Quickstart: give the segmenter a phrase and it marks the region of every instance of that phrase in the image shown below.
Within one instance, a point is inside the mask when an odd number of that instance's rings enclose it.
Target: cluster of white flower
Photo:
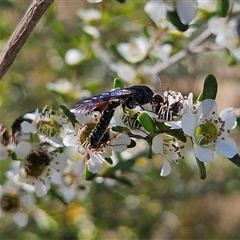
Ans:
[[[236,119],[233,108],[226,108],[218,114],[215,100],[207,99],[194,103],[192,93],[185,97],[179,92],[168,90],[161,95],[153,93],[152,99],[146,104],[129,107],[124,102],[124,98],[116,97],[104,100],[104,96],[113,92],[103,93],[100,100],[95,103],[98,108],[85,112],[78,111],[76,107],[70,110],[62,108],[63,112],[59,115],[46,107],[42,109],[38,109],[34,112],[25,114],[15,121],[10,132],[2,124],[0,129],[1,159],[11,157],[14,161],[14,170],[8,172],[9,181],[2,189],[8,188],[9,183],[21,192],[35,192],[37,196],[44,196],[52,187],[56,187],[67,202],[76,198],[82,198],[88,193],[89,185],[86,181],[94,178],[97,173],[101,174],[113,161],[113,152],[124,152],[135,146],[137,139],[142,139],[148,142],[151,153],[160,154],[163,160],[163,165],[160,175],[167,176],[171,171],[171,162],[177,163],[184,158],[183,150],[187,137],[191,138],[195,155],[199,161],[205,162],[214,158],[214,150],[230,159],[236,155],[238,150],[235,142],[227,136],[236,125]],[[9,195],[5,189],[1,194],[1,210],[6,212],[12,201],[6,202]],[[116,103],[110,115],[111,119],[107,120],[104,114],[110,103]],[[81,102],[91,104],[92,99],[96,100],[97,96]],[[121,92],[125,89],[117,89],[117,93],[121,96]],[[20,202],[14,208],[15,213],[20,206]]]

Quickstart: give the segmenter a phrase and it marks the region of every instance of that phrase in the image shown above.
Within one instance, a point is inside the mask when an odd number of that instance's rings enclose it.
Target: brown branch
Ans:
[[[201,49],[201,51],[208,50],[212,50],[209,44],[205,44],[204,46],[197,46],[205,40],[212,34],[210,30],[209,29],[205,29],[204,31],[189,43],[188,48],[184,49],[183,49],[174,55],[171,56],[167,62],[158,62],[154,65],[152,70],[154,74],[158,75],[161,72],[169,67],[173,64],[177,62],[190,54],[192,54],[199,53]],[[222,49],[222,47],[218,48],[215,47],[215,51],[216,50]]]
[[[41,18],[45,12],[51,5],[54,1],[55,0],[33,0],[33,1],[28,9],[26,13],[17,27],[0,55],[0,81],[2,78],[6,73],[14,61],[18,53],[21,49],[27,40],[34,28]]]

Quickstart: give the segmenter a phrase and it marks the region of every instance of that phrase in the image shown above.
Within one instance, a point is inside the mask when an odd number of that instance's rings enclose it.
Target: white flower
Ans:
[[[11,180],[8,180],[6,184],[2,186],[0,184],[0,216],[2,217],[5,215],[10,215],[15,223],[20,227],[23,227],[27,225],[28,221],[28,215],[26,211],[30,209],[30,207],[35,203],[34,198],[32,194],[24,191],[20,188],[21,187]]]
[[[119,63],[114,63],[110,64],[110,67],[112,71],[116,72],[117,76],[123,81],[129,84],[133,82],[134,78],[138,77],[137,76],[137,72],[136,69],[128,64],[121,62],[117,62]]]
[[[96,173],[101,170],[105,162],[105,158],[109,158],[112,154],[112,149],[116,151],[124,151],[130,143],[131,141],[127,134],[121,134],[115,133],[110,130],[111,124],[107,128],[106,132],[108,139],[99,142],[95,147],[91,146],[89,139],[90,135],[97,125],[99,121],[100,113],[94,111],[90,114],[78,113],[72,110],[75,114],[76,118],[80,124],[75,124],[75,130],[69,131],[66,135],[63,140],[64,145],[68,147],[71,146],[78,147],[78,151],[83,155],[84,155],[84,159],[89,171],[93,173]]]
[[[95,39],[98,39],[100,37],[100,33],[98,28],[94,26],[87,25],[83,27],[83,30],[90,35]]]
[[[183,24],[189,24],[195,17],[197,13],[197,6],[198,8],[197,0],[190,0],[186,1],[178,0],[176,3],[176,10],[178,15],[180,19]]]
[[[164,62],[168,62],[171,54],[172,52],[172,45],[167,43],[162,45],[156,45],[155,43],[151,51],[150,50],[150,54],[157,58],[162,60]]]
[[[163,166],[160,175],[162,176],[166,176],[170,174],[171,170],[171,164],[169,164],[173,161],[177,163],[178,163],[178,160],[182,157],[180,152],[181,148],[178,143],[177,139],[167,134],[158,134],[153,138],[152,147],[153,152],[157,154],[161,154],[161,155],[163,159]]]
[[[85,59],[85,55],[84,53],[77,49],[70,49],[66,52],[65,57],[65,61],[68,65],[72,66],[70,65],[75,65],[79,63]]]
[[[48,152],[48,145],[44,146],[43,144],[35,143],[30,143],[21,141],[17,146],[15,152],[18,158],[21,159],[20,168],[19,174],[15,176],[14,180],[19,184],[24,183],[30,184],[35,186],[35,191],[38,196],[44,196],[50,188],[52,171],[54,169],[59,173],[63,170],[66,165],[66,157],[64,153],[52,152]]]
[[[84,180],[83,177],[85,168],[85,164],[83,160],[83,156],[78,152],[76,147],[68,147],[75,153],[74,155],[79,157],[80,155],[82,160],[76,161],[67,160],[67,165],[64,169],[60,175],[55,171],[52,179],[53,183],[58,185],[59,189],[61,192],[65,200],[68,202],[74,199],[74,198],[78,199],[82,199],[86,197],[89,192],[89,181]]]
[[[0,123],[0,160],[3,160],[10,156],[11,153],[15,150],[17,143],[17,137],[16,137],[9,131]]]
[[[35,133],[33,134],[37,133],[39,138],[41,142],[47,142],[51,144],[52,146],[57,147],[61,147],[62,145],[62,139],[67,129],[72,127],[72,124],[69,122],[67,117],[63,115],[57,115],[50,110],[45,107],[45,108],[41,110],[37,109],[35,113],[28,114],[24,115],[24,118],[32,120],[30,121],[32,122],[27,121],[23,121],[21,125],[21,129],[24,134]]]
[[[143,60],[147,55],[148,51],[149,44],[147,40],[148,39],[146,39],[142,37],[138,37],[138,38],[133,39],[131,43],[119,43],[117,46],[117,50],[122,56],[124,58],[129,62],[132,63],[136,63]]]
[[[88,9],[81,9],[77,11],[77,13],[78,17],[79,17],[83,20],[87,22],[96,21],[100,20],[102,15],[100,11],[98,9],[90,8]]]
[[[72,82],[71,82],[67,79],[59,79],[59,80],[53,83],[51,82],[46,83],[47,90],[48,88],[49,90],[63,94],[65,94],[73,92],[75,89],[75,87]]]
[[[103,1],[101,0],[87,0],[87,2],[92,3],[98,3]]]
[[[165,3],[164,1],[158,0],[159,1],[153,0],[149,0],[144,7],[145,12],[147,13],[152,20],[153,21],[157,24],[164,19],[165,19],[167,13],[168,7]]]
[[[217,115],[217,106],[215,101],[211,99],[206,99],[200,104],[196,114],[192,113],[187,113],[183,115],[182,120],[182,128],[185,134],[192,137],[194,150],[196,157],[201,161],[205,162],[209,161],[214,158],[214,152],[215,150],[219,153],[228,158],[232,158],[237,152],[237,148],[236,144],[233,140],[228,137],[229,133],[236,125],[236,118],[234,114],[234,108],[228,108],[224,109]]]
[[[240,36],[239,29],[240,19],[239,17],[231,18],[220,18],[214,17],[210,19],[208,23],[208,27],[216,37],[215,40],[217,44],[226,48],[232,53],[237,60],[240,60],[240,42],[239,40]]]
[[[180,0],[175,1],[153,0],[149,0],[145,6],[144,9],[145,11],[153,21],[158,25],[161,21],[166,19],[167,11],[171,10],[172,11],[176,10],[178,15],[180,19],[183,24],[188,24],[193,20],[196,15],[197,11],[197,1],[195,0],[184,1]]]

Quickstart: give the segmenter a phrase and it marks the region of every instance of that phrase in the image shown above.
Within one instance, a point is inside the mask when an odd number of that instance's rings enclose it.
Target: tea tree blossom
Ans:
[[[230,51],[237,60],[240,60],[240,45],[239,41],[240,37],[239,27],[240,23],[240,19],[238,15],[234,17],[230,18],[222,18],[214,17],[210,19],[208,23],[208,27],[212,33],[216,36],[215,40],[217,44],[226,48]]]
[[[188,24],[193,20],[196,15],[197,11],[197,1],[195,0],[184,1],[180,0],[175,1],[169,0],[149,0],[146,4],[144,8],[145,11],[153,21],[157,24],[161,21],[166,19],[167,11],[171,10],[172,11],[176,10],[180,19],[181,20],[183,24]]]
[[[0,160],[6,159],[12,153],[16,147],[17,143],[17,137],[12,134],[12,132],[11,132],[0,123]]]
[[[43,110],[37,109],[36,112],[32,113],[24,114],[24,118],[28,120],[22,122],[21,125],[21,132],[24,134],[37,134],[41,142],[48,142],[52,145],[56,147],[61,147],[62,145],[62,137],[64,136],[66,129],[71,128],[72,125],[64,115],[58,115],[55,113],[50,109],[50,110],[45,107]]]
[[[53,152],[52,147],[48,144],[30,143],[22,141],[16,146],[15,152],[18,158],[21,159],[19,175],[18,173],[15,177],[14,180],[21,185],[21,183],[26,183],[35,186],[35,191],[38,196],[44,196],[51,187],[51,175],[54,168],[58,173],[62,171],[66,165],[66,157],[64,153]]]
[[[28,217],[27,210],[29,210],[33,205],[35,201],[33,196],[32,193],[28,192],[22,190],[21,187],[12,180],[8,180],[4,185],[0,186],[0,217],[2,217],[5,215],[10,215],[13,220],[19,227],[23,227],[27,225],[28,221]]]
[[[148,40],[143,37],[139,37],[134,39],[129,43],[119,43],[117,46],[117,50],[122,56],[124,58],[129,62],[132,63],[136,63],[141,61],[147,56],[149,45]]]
[[[86,197],[89,191],[90,182],[85,180],[84,179],[83,177],[85,169],[85,165],[83,159],[83,155],[82,155],[78,152],[76,147],[69,147],[74,153],[75,156],[78,156],[79,160],[77,161],[72,160],[68,159],[67,164],[67,165],[59,175],[56,171],[54,171],[52,179],[53,184],[58,186],[59,190],[63,196],[66,201],[68,202],[74,199],[82,199]]]
[[[153,138],[152,149],[154,153],[159,154],[162,156],[163,160],[163,166],[160,175],[162,176],[166,176],[170,174],[171,170],[171,164],[170,164],[173,160],[176,164],[182,157],[181,152],[181,147],[178,142],[177,139],[167,134],[158,134]]]
[[[100,116],[98,112],[94,112],[90,114],[87,114],[75,112],[76,118],[80,124],[75,124],[75,129],[68,132],[63,140],[64,145],[70,147],[68,146],[78,147],[80,153],[84,156],[85,162],[90,172],[97,173],[103,166],[105,162],[105,158],[111,157],[112,153],[112,149],[116,151],[124,151],[130,143],[131,141],[128,135],[116,133],[110,130],[111,124],[106,131],[108,136],[108,140],[100,141],[97,145],[97,147],[92,147],[89,140],[89,137],[92,131],[96,126],[99,120]]]
[[[211,99],[205,99],[199,106],[197,113],[190,112],[183,115],[182,120],[182,128],[185,134],[191,137],[193,142],[193,146],[196,157],[201,161],[205,162],[210,160],[214,158],[214,150],[226,157],[231,158],[237,154],[237,147],[235,142],[228,136],[231,130],[235,128],[236,124],[236,119],[233,108],[226,108],[222,110],[218,115],[217,110],[217,106],[215,101]]]

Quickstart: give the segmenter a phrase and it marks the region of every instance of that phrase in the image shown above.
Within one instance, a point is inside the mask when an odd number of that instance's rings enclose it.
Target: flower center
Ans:
[[[51,120],[50,118],[50,121],[39,121],[38,124],[38,128],[41,133],[45,135],[53,137],[58,135],[60,127],[60,125],[55,121],[54,120],[53,116]]]
[[[212,122],[206,120],[202,120],[204,121],[200,124],[198,126],[195,131],[194,137],[195,136],[196,143],[202,146],[206,146],[211,145],[215,142],[216,142],[218,135],[218,129],[216,125]]]
[[[17,192],[12,191],[8,191],[3,194],[1,198],[1,209],[2,207],[3,211],[12,213],[17,212],[20,206],[20,202],[19,195],[18,196]]]
[[[26,162],[25,169],[28,175],[36,177],[40,176],[46,168],[46,166],[50,165],[51,158],[50,160],[50,158],[45,152],[41,151],[33,151],[28,157]]]

